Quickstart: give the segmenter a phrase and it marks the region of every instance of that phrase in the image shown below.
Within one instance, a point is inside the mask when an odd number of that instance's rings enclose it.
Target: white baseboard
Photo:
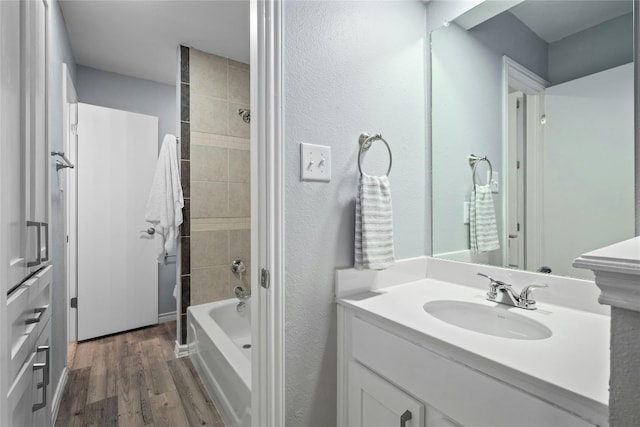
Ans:
[[[58,385],[53,397],[51,411],[51,426],[55,425],[59,409],[61,403],[65,388],[68,378],[68,370],[66,366],[62,372],[59,380]]]
[[[158,319],[158,323],[164,323],[176,320],[176,311],[172,311],[174,312],[162,313],[164,314],[159,314]]]
[[[177,340],[175,344],[174,352],[176,357],[179,358],[183,357],[188,356],[189,352],[188,351],[188,344],[181,345]]]

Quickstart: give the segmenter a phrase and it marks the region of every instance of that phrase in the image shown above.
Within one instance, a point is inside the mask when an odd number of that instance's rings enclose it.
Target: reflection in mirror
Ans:
[[[583,253],[632,237],[634,233],[633,44],[632,1],[544,1],[528,0],[492,17],[478,19],[486,2],[432,33],[432,93],[433,253],[435,257],[586,278],[592,273],[571,267],[573,260]]]

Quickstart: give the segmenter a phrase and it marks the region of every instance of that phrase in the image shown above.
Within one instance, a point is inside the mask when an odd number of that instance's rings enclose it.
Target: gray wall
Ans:
[[[289,426],[330,426],[336,423],[336,319],[334,297],[334,269],[353,266],[354,222],[355,197],[358,179],[357,165],[358,137],[362,131],[381,132],[393,149],[393,169],[390,176],[394,207],[394,233],[396,258],[406,258],[425,254],[427,188],[425,182],[426,60],[427,48],[425,7],[420,1],[310,2],[285,2],[285,85],[286,239],[286,420]],[[332,153],[332,179],[330,183],[299,181],[299,142],[331,145]],[[368,174],[384,173],[388,161],[382,144],[376,144],[363,164]]]
[[[629,13],[550,44],[549,49],[548,80],[554,85],[568,81],[628,63],[633,61],[633,15]]]
[[[79,102],[155,116],[159,117],[158,142],[159,149],[165,133],[176,134],[176,97],[175,86],[150,81],[103,71],[79,65],[78,64],[76,86]],[[173,296],[173,291],[176,280],[176,271],[175,262],[171,262],[165,266],[159,266],[159,314],[174,312],[176,309],[176,302]]]
[[[65,218],[66,201],[64,194],[59,191],[58,175],[52,165],[50,172],[51,210],[50,224],[52,232],[51,251],[53,270],[52,295],[52,313],[51,324],[52,328],[51,363],[51,370],[52,392],[56,391],[61,374],[66,365],[67,349],[67,320],[65,310],[67,281],[65,263]],[[49,53],[49,110],[50,114],[49,131],[50,151],[63,151],[63,117],[61,105],[63,101],[62,84],[63,80],[62,63],[66,63],[72,78],[75,78],[76,68],[63,17],[57,0],[52,0],[49,4],[49,26],[50,32]]]
[[[491,48],[500,55],[506,55],[543,78],[547,78],[548,47],[546,42],[534,33],[510,12],[504,12],[488,20],[469,30],[469,34],[473,35],[478,40]]]

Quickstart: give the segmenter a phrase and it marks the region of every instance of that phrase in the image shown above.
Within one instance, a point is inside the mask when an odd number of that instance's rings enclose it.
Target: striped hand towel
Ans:
[[[385,269],[394,264],[393,241],[392,207],[389,180],[387,176],[376,177],[362,174],[360,178],[359,190],[356,199],[355,238],[355,244],[354,249],[355,261],[354,265],[356,269],[365,269],[380,270]]]
[[[472,200],[470,204],[470,238],[472,251],[481,253],[500,249],[494,208],[492,191],[490,185],[476,185],[472,195]]]

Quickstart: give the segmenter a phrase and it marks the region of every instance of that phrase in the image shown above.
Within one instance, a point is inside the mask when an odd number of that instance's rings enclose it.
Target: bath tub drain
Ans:
[[[251,344],[246,344],[242,345],[243,350],[244,349],[248,349],[251,348]]]

